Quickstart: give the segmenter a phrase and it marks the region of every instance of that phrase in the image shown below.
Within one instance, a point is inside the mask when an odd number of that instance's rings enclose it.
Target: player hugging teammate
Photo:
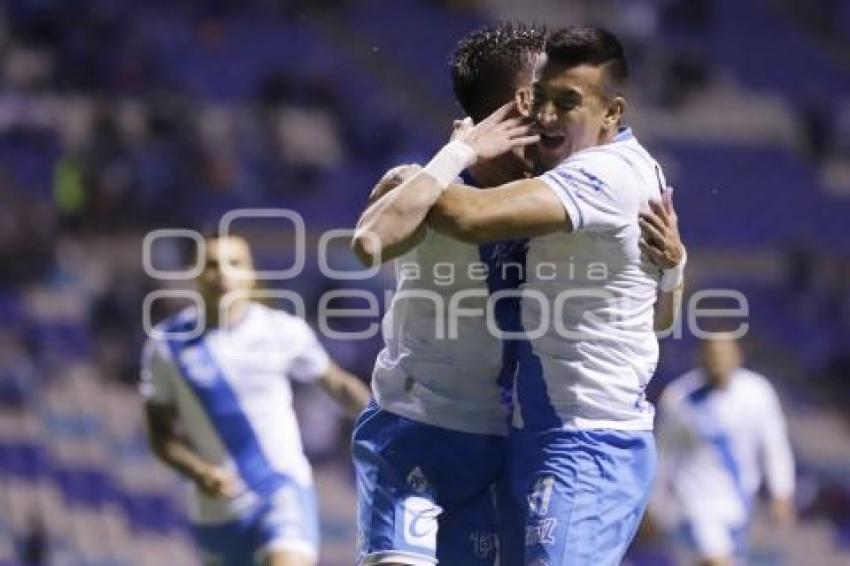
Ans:
[[[634,535],[645,509],[655,468],[654,411],[643,392],[657,365],[658,347],[655,331],[672,325],[681,301],[685,255],[661,168],[622,122],[628,73],[622,46],[613,34],[594,28],[571,28],[548,34],[524,25],[505,25],[474,32],[460,43],[451,62],[456,98],[470,118],[456,123],[453,138],[425,167],[408,166],[392,170],[380,181],[360,219],[351,247],[366,264],[396,260],[398,292],[385,318],[386,346],[377,359],[373,376],[374,401],[360,417],[352,439],[359,498],[359,564],[404,565],[618,565]],[[437,261],[461,266],[452,285],[405,277],[404,264],[416,264],[426,274]],[[457,332],[447,337],[434,335],[435,321],[457,318]],[[483,261],[489,269],[478,271],[461,267]]]

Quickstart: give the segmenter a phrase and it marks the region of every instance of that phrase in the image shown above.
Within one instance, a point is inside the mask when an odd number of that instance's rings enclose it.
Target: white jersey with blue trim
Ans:
[[[526,283],[523,287],[522,322],[530,337],[521,356],[520,371],[516,383],[514,426],[535,430],[564,428],[576,429],[652,430],[654,409],[644,398],[644,390],[655,370],[659,349],[653,327],[654,308],[661,271],[640,253],[638,212],[647,209],[649,199],[660,198],[665,182],[659,166],[628,129],[623,129],[612,142],[575,153],[554,169],[538,177],[557,194],[568,214],[574,230],[531,239],[528,250]]]
[[[488,294],[487,267],[481,258],[478,246],[459,242],[431,230],[417,247],[395,260],[396,292],[383,321],[384,348],[377,357],[373,374],[372,386],[375,399],[382,408],[415,421],[467,433],[505,435],[507,431],[508,414],[502,399],[502,387],[498,384],[503,361],[502,346],[497,334],[488,330],[485,315]]]
[[[245,489],[234,499],[211,499],[191,484],[190,516],[194,522],[215,523],[233,520],[269,497],[288,481],[303,486],[312,486],[311,470],[302,448],[299,430],[292,404],[291,379],[306,382],[315,381],[327,371],[330,360],[305,320],[252,302],[243,320],[228,328],[213,328],[192,339],[149,339],[143,355],[141,391],[148,403],[174,406],[181,430],[198,454],[211,464],[224,467],[237,473]],[[179,332],[194,327],[197,316],[194,308],[189,308],[158,326],[157,331]]]
[[[661,397],[658,434],[661,458],[660,489],[672,496],[676,511],[693,520],[718,519],[729,525],[741,525],[746,521],[754,498],[764,478],[773,497],[791,497],[794,487],[794,464],[781,407],[775,391],[764,377],[745,369],[736,369],[725,388],[713,388],[708,385],[702,370],[693,370],[671,383]]]

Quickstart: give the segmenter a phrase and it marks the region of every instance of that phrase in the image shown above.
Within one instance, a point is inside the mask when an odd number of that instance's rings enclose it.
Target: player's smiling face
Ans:
[[[575,152],[604,143],[612,123],[612,111],[617,113],[613,123],[615,128],[622,110],[622,98],[616,97],[620,103],[614,104],[605,95],[605,70],[602,66],[582,65],[569,67],[546,62],[544,57],[535,74],[532,98],[532,116],[538,124],[541,139],[535,148],[538,165],[543,169],[551,169]]]

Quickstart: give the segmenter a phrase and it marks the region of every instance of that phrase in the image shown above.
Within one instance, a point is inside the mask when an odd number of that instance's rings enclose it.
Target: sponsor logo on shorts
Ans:
[[[530,546],[540,544],[554,544],[555,540],[554,536],[554,532],[557,526],[557,518],[545,518],[536,523],[526,526],[525,545]]]
[[[437,518],[442,509],[427,498],[412,496],[405,499],[402,504],[404,523],[404,539],[409,544],[430,549],[436,550]]]
[[[429,488],[429,483],[420,467],[416,466],[409,474],[406,479],[409,486],[417,493],[423,493]]]

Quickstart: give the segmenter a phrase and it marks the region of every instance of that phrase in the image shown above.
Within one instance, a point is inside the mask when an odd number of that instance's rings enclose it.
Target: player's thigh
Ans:
[[[408,469],[411,464],[405,450],[397,449],[398,437],[404,430],[404,422],[372,404],[358,417],[352,440],[352,451],[358,499],[357,503],[358,537],[358,563],[367,566],[393,564],[436,564],[437,518],[443,509],[435,502],[432,488],[421,471]]]
[[[655,465],[655,452],[651,433],[587,433],[583,431],[556,431],[550,434],[528,434],[520,445],[512,444],[511,497],[513,504],[521,507],[525,525],[521,540],[525,564],[541,563],[602,566],[619,564],[637,530],[646,505]]]
[[[441,566],[492,566],[496,564],[499,545],[498,540],[498,519],[494,493],[488,491],[458,507],[446,510],[438,519],[437,558]]]
[[[252,541],[254,549],[261,558],[261,563],[294,566],[315,564],[318,553],[318,515],[316,497],[312,487],[291,483],[281,488],[259,514],[252,526]]]
[[[497,526],[499,545],[499,562],[502,566],[519,565],[523,564],[525,533],[525,523],[526,501],[525,497],[517,498],[512,496],[511,486],[513,482],[510,473],[506,473],[496,485]]]

